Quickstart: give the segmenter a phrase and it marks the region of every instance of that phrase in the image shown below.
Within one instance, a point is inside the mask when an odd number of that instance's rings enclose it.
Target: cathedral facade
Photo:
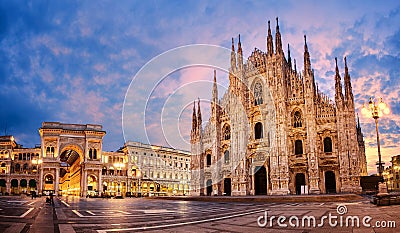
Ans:
[[[247,60],[243,60],[243,53],[239,34],[238,48],[236,52],[233,37],[229,76],[229,87],[222,99],[218,98],[216,70],[214,73],[214,83],[212,94],[210,119],[203,130],[200,103],[194,104],[191,134],[191,195],[274,195],[340,193],[361,193],[360,176],[367,174],[364,142],[359,123],[357,124],[350,76],[345,58],[343,83],[336,59],[335,86],[335,96],[333,101],[318,89],[315,80],[305,35],[304,54],[304,67],[302,72],[297,71],[296,60],[292,61],[288,44],[287,57],[284,53],[277,19],[275,38],[274,44],[269,22],[266,42],[267,52],[255,48]]]

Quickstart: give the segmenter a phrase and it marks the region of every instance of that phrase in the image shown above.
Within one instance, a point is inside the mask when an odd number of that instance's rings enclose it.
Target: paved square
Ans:
[[[228,199],[224,202],[168,200],[162,199],[129,198],[123,199],[101,199],[62,197],[56,198],[54,206],[47,204],[44,197],[32,200],[25,197],[1,197],[0,202],[0,232],[96,232],[100,233],[111,232],[275,232],[392,232],[399,232],[400,216],[400,206],[392,206],[378,207],[371,204],[367,198],[344,202],[292,202],[288,203],[262,202],[255,202],[245,199],[233,202]],[[346,227],[346,220],[348,216],[357,216],[361,219],[366,216],[371,216],[371,227],[365,228],[360,221],[360,227],[351,225]],[[337,225],[333,228],[328,220],[329,215],[336,217]],[[277,220],[284,217],[286,226],[280,226]],[[384,228],[375,227],[378,222],[386,224]],[[339,214],[339,208],[347,208],[345,213]],[[312,221],[308,222],[311,216],[315,218],[315,228]],[[300,220],[297,227],[290,224],[296,223],[296,219]],[[389,224],[396,223],[395,227],[391,228]],[[258,223],[265,223],[261,228]],[[267,221],[265,222],[265,214],[267,214]]]

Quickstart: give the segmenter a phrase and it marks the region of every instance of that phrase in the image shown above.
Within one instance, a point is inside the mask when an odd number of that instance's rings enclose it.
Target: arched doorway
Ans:
[[[226,196],[230,196],[231,194],[231,178],[225,178],[224,181],[224,192]]]
[[[31,179],[30,178],[29,183],[30,192],[36,190],[36,185],[37,187],[36,180],[35,179]]]
[[[80,153],[77,151],[81,152],[80,148],[71,145],[64,148],[60,156],[60,160],[61,162],[62,168],[60,168],[60,190],[68,195],[80,196],[81,194],[83,195],[81,188],[82,178],[80,160],[81,162]],[[96,184],[96,190],[97,188],[97,182]],[[89,186],[89,183],[86,184]]]
[[[45,195],[49,195],[50,193],[54,193],[55,189],[54,184],[54,178],[52,174],[47,174],[46,176],[45,174],[44,181],[44,186],[43,191]]]
[[[255,169],[254,181],[255,187],[255,195],[266,195],[267,193],[267,185],[266,168],[263,166],[257,166]]]
[[[12,179],[11,182],[11,194],[19,194],[18,184],[18,180],[16,179]]]
[[[0,179],[0,192],[4,195],[6,192],[6,180],[4,179]]]
[[[306,186],[305,177],[304,173],[297,173],[295,178],[296,194],[299,195],[301,194],[301,190],[302,186]]]
[[[20,182],[20,191],[23,193],[27,193],[27,180],[25,179],[21,179]]]
[[[95,196],[98,195],[98,183],[97,178],[93,175],[89,175],[87,179],[87,191],[88,189],[87,195],[91,196]]]
[[[211,196],[212,194],[213,189],[212,188],[212,181],[210,178],[209,181],[208,179],[206,183],[207,189],[206,187],[207,192],[207,196]]]
[[[326,193],[336,193],[336,182],[335,175],[333,171],[326,171],[325,174],[325,185]]]

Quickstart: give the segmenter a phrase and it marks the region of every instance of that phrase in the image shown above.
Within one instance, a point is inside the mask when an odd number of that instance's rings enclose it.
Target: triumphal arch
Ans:
[[[102,126],[93,124],[67,124],[56,122],[43,122],[39,131],[41,142],[39,185],[38,189],[39,193],[46,193],[54,192],[55,195],[62,194],[85,196],[90,192],[102,192],[102,183],[101,178],[102,166],[101,162],[102,140],[106,132],[102,130]]]

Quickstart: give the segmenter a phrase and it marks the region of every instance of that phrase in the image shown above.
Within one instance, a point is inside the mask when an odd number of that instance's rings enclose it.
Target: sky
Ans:
[[[38,131],[43,121],[56,121],[68,123],[100,123],[107,132],[103,142],[103,149],[110,151],[116,150],[124,144],[123,114],[124,104],[139,105],[146,101],[145,109],[129,116],[131,130],[143,122],[137,119],[145,117],[145,133],[132,131],[126,139],[190,150],[189,139],[193,99],[202,98],[203,122],[207,120],[214,67],[203,65],[180,68],[166,74],[157,69],[153,75],[165,74],[143,98],[125,100],[131,92],[147,86],[146,78],[136,83],[134,77],[162,55],[180,47],[195,44],[216,45],[230,49],[232,36],[237,40],[240,33],[245,58],[256,48],[266,51],[267,20],[271,20],[272,30],[275,34],[275,18],[279,17],[280,30],[286,55],[286,45],[290,43],[292,59],[296,58],[298,70],[303,66],[303,35],[306,34],[313,69],[320,89],[330,97],[334,97],[334,58],[338,57],[339,69],[343,78],[344,68],[343,56],[347,56],[355,100],[365,138],[369,173],[376,172],[374,164],[377,159],[375,126],[372,118],[361,114],[361,107],[371,97],[383,99],[391,109],[391,113],[379,119],[382,156],[388,166],[391,157],[400,153],[400,106],[399,99],[400,81],[400,1],[387,1],[383,4],[366,0],[360,1],[40,1],[0,1],[0,135],[13,134],[19,144],[30,147],[40,143]],[[220,68],[217,72],[220,98],[227,86],[227,73]],[[178,113],[179,117],[172,123],[166,120],[172,113]],[[174,98],[178,99],[183,108],[174,109]],[[174,57],[168,57],[167,62],[174,61]],[[199,83],[195,88],[190,88],[193,83]],[[202,50],[193,53],[196,57]]]

